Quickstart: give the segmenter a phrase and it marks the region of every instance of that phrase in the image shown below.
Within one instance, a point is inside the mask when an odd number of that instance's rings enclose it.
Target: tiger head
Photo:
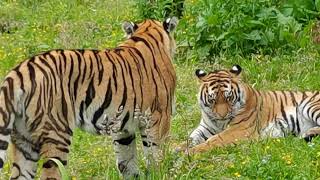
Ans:
[[[127,22],[127,21],[123,23],[122,28],[124,32],[127,39],[134,38],[144,37],[148,36],[147,38],[151,41],[156,41],[158,45],[167,48],[168,52],[170,52],[171,57],[173,57],[176,48],[176,44],[173,35],[172,31],[173,32],[178,24],[178,20],[175,16],[171,18],[167,18],[162,22],[150,19],[144,20],[143,22],[137,23],[131,22]]]
[[[196,70],[195,74],[199,78],[201,85],[200,84],[199,101],[200,107],[202,111],[203,118],[208,120],[212,124],[218,128],[222,130],[237,114],[241,108],[244,104],[244,88],[243,88],[240,76],[242,69],[239,65],[235,65],[229,70],[218,70],[211,72],[207,73],[203,70]]]

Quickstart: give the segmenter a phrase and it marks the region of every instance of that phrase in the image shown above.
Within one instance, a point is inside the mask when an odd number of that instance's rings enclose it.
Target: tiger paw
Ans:
[[[193,155],[201,153],[208,151],[208,147],[204,144],[199,144],[201,145],[194,146],[196,147],[188,148],[185,150],[185,154],[189,155]]]
[[[302,135],[302,138],[307,142],[311,142],[311,140],[315,137],[317,137],[320,133],[320,127],[314,127],[310,129]]]
[[[179,145],[175,144],[173,146],[174,152],[177,153],[184,152],[188,147],[187,143],[183,142],[185,143],[177,144]]]
[[[313,138],[317,137],[318,135],[319,134],[306,133],[301,137],[307,142],[311,142]]]

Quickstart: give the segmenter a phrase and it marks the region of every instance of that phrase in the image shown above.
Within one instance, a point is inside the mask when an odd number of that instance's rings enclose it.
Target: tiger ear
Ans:
[[[131,36],[138,27],[135,23],[126,21],[122,24],[122,28],[125,33],[126,37],[129,37],[127,38],[131,37]]]
[[[236,75],[237,76],[242,72],[242,68],[238,65],[233,65],[233,66],[230,70],[230,72]]]
[[[208,74],[203,70],[199,69],[198,69],[195,71],[196,76],[200,79],[200,80]]]
[[[175,30],[175,29],[178,24],[178,18],[176,17],[171,17],[173,18],[168,18],[163,22],[163,26],[165,30],[169,33]]]

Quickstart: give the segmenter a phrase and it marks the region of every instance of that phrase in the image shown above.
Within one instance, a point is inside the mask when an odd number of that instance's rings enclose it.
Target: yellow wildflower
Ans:
[[[233,163],[230,163],[229,166],[230,168],[234,168],[235,167]]]
[[[235,172],[237,173],[234,173],[235,177],[241,177],[241,174],[239,172]]]
[[[287,165],[293,164],[292,163],[292,158],[291,154],[287,154],[282,157],[282,158],[285,162]]]

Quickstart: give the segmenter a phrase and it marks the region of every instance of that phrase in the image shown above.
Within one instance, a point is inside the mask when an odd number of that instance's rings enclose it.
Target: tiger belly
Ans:
[[[261,136],[262,138],[275,137],[273,138],[281,137],[285,137],[288,132],[288,125],[284,120],[280,120],[275,122],[270,122],[264,129],[263,128],[261,132]]]
[[[299,115],[293,114],[289,114],[290,120],[287,121],[282,117],[277,118],[276,120],[272,120],[266,127],[261,130],[260,134],[262,138],[272,137],[274,138],[285,137],[289,135],[293,135],[301,137],[303,137],[306,132],[310,129],[317,126],[312,121],[305,118],[302,115],[298,114]]]
[[[100,118],[95,121],[97,122],[93,123],[93,121],[94,117],[92,112],[96,111],[92,109],[88,109],[82,112],[78,112],[77,114],[81,114],[76,118],[76,126],[83,130],[90,133],[95,134],[111,135],[111,131],[116,132],[125,131],[133,134],[135,131],[137,127],[137,123],[135,122],[134,121],[132,117],[128,117],[130,113],[125,113],[123,109],[123,107],[117,110],[111,109],[105,110]]]

